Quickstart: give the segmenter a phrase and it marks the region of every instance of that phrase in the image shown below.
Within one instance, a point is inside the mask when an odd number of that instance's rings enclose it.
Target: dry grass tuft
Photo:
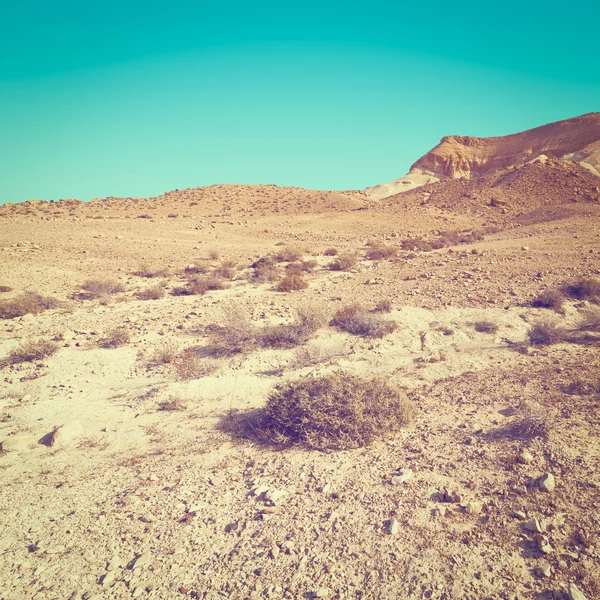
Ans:
[[[355,268],[358,262],[358,255],[355,253],[345,253],[338,256],[330,265],[330,269],[334,271],[349,271]]]
[[[382,318],[380,315],[371,313],[359,304],[353,304],[342,308],[336,312],[330,324],[335,327],[343,331],[356,335],[373,338],[381,338],[391,333],[397,329],[397,324],[393,321]]]
[[[277,385],[269,395],[263,417],[256,424],[255,434],[275,444],[298,444],[324,451],[353,449],[370,445],[374,440],[389,436],[408,424],[413,414],[412,406],[403,391],[389,385],[381,379],[366,379],[340,372],[325,376]]]
[[[321,343],[308,345],[298,348],[294,353],[294,355],[289,365],[291,369],[295,370],[328,362],[340,357],[347,356],[350,351],[348,346],[343,342],[331,343],[325,346]]]
[[[522,399],[516,411],[516,418],[506,429],[506,433],[514,437],[527,439],[536,438],[547,438],[551,430],[551,420],[547,411],[540,404]]]
[[[122,327],[117,327],[109,330],[104,338],[100,339],[98,345],[103,348],[116,348],[128,344],[130,341],[130,336],[129,332],[126,328]]]
[[[559,290],[550,289],[541,293],[532,301],[531,306],[539,308],[548,308],[562,314],[564,312],[563,307],[566,300],[566,297],[563,292]]]
[[[308,283],[302,275],[298,274],[288,274],[280,281],[276,287],[276,290],[282,292],[290,292],[303,290],[308,288]]]
[[[594,279],[583,279],[567,286],[566,287],[566,291],[568,295],[579,300],[587,300],[596,303],[600,303],[600,280]]]
[[[177,287],[172,290],[171,294],[175,296],[192,295],[203,295],[209,291],[229,289],[230,285],[220,278],[213,275],[196,277],[189,280],[186,286],[181,287]]]
[[[0,293],[4,293],[12,291],[13,288],[9,286],[4,285],[0,285]]]
[[[291,263],[286,266],[286,273],[289,275],[300,275],[304,273],[312,273],[318,265],[317,261],[313,260],[305,260],[299,262]]]
[[[376,260],[389,259],[395,257],[397,254],[397,249],[393,247],[382,245],[373,245],[367,250],[366,254],[366,258],[373,261]]]
[[[171,412],[178,411],[182,411],[187,409],[187,404],[180,399],[172,398],[166,401],[159,403],[158,410],[161,411]]]
[[[106,279],[107,280],[91,279],[84,282],[81,287],[86,293],[85,295],[89,298],[97,298],[118,293],[124,292],[125,288],[123,284],[117,281]]]
[[[323,253],[324,256],[336,256],[338,253],[338,249],[332,247],[324,250]]]
[[[535,345],[551,345],[560,343],[566,341],[568,336],[568,331],[554,320],[548,319],[543,319],[533,324],[528,331],[528,336],[530,344]]]
[[[10,364],[17,364],[27,362],[39,361],[52,355],[58,350],[59,346],[51,341],[31,341],[24,343],[19,347],[11,351],[9,354],[7,362]]]
[[[271,258],[261,258],[252,265],[253,271],[252,278],[260,283],[264,283],[277,280],[280,276],[280,269]]]
[[[474,330],[480,333],[495,334],[498,330],[498,325],[490,321],[478,321],[473,324]]]
[[[600,332],[600,307],[593,307],[582,310],[580,314],[581,318],[577,328],[580,331],[596,332]]]
[[[373,310],[373,312],[380,313],[389,313],[391,312],[393,307],[392,302],[388,299],[383,299],[379,301],[378,301]]]
[[[178,378],[185,381],[209,376],[217,371],[218,367],[214,362],[210,362],[201,358],[193,348],[185,351],[179,356],[174,361],[175,372]]]
[[[140,277],[146,278],[167,277],[169,274],[169,270],[165,268],[154,268],[150,267],[147,263],[142,263],[134,273],[133,271],[133,275]]]
[[[174,342],[165,342],[154,348],[150,357],[149,362],[150,365],[159,365],[170,364],[174,362],[178,354],[178,346]]]
[[[136,298],[140,300],[155,300],[163,298],[165,294],[165,289],[164,284],[159,283],[153,286],[141,290],[136,293]]]
[[[0,318],[7,319],[23,316],[27,314],[37,314],[46,310],[56,308],[62,304],[53,297],[45,297],[33,292],[27,292],[11,300],[0,301]]]
[[[305,249],[298,246],[289,245],[282,248],[274,255],[274,260],[278,262],[294,262],[300,260],[305,253]]]

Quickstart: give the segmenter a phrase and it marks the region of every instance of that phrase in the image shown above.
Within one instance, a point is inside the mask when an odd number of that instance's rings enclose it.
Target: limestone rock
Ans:
[[[7,438],[0,443],[1,452],[19,452],[28,450],[31,445],[37,443],[37,441],[33,435],[29,433],[21,433]]]
[[[50,435],[49,442],[50,447],[58,446],[56,447],[72,444],[83,435],[83,428],[81,422],[78,420],[72,420],[55,429]]]
[[[555,488],[556,485],[554,476],[550,472],[541,477],[538,481],[538,486],[541,491],[546,492],[552,492]]]

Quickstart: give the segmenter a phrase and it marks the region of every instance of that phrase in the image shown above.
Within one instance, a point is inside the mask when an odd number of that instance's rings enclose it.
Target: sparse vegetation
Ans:
[[[393,307],[392,302],[388,299],[382,299],[377,302],[372,312],[381,313],[390,313]]]
[[[157,365],[170,364],[174,362],[178,354],[178,346],[173,342],[164,342],[155,348],[154,348],[150,356],[149,363],[152,365]]]
[[[176,398],[172,398],[167,401],[160,402],[158,408],[159,411],[170,412],[178,411],[182,411],[187,409],[187,404],[183,400]]]
[[[217,370],[218,366],[201,358],[196,352],[195,348],[189,348],[176,358],[174,362],[175,369],[178,379],[185,380],[197,379],[211,375]]]
[[[292,245],[281,248],[274,256],[274,260],[278,262],[294,262],[300,260],[305,253],[305,249],[297,246],[290,246]]]
[[[217,267],[212,272],[213,276],[218,278],[230,280],[234,279],[237,273],[237,266],[235,262],[229,260],[223,262]]]
[[[56,343],[49,341],[30,341],[24,343],[20,346],[9,353],[8,360],[8,364],[17,364],[27,362],[39,361],[52,355],[57,351],[59,347]]]
[[[164,297],[165,293],[165,289],[164,285],[159,283],[150,287],[142,289],[136,293],[136,298],[142,300],[156,300]]]
[[[581,331],[596,332],[600,332],[600,307],[593,307],[586,309],[582,310],[580,314],[581,319],[578,325],[578,330]]]
[[[330,265],[330,269],[336,271],[349,271],[356,267],[358,260],[358,255],[355,253],[345,253],[338,256]]]
[[[373,338],[382,338],[391,333],[397,329],[397,324],[393,321],[385,319],[379,315],[371,313],[359,304],[353,304],[342,308],[335,313],[331,325],[341,330],[355,335]]]
[[[98,345],[103,348],[114,348],[122,346],[128,344],[130,341],[130,336],[129,332],[126,328],[122,327],[118,327],[112,329],[108,331],[105,337],[100,339]]]
[[[295,352],[292,360],[288,366],[293,369],[301,369],[306,367],[324,363],[340,357],[346,356],[349,352],[347,345],[342,342],[338,342],[325,345],[321,343],[315,343],[298,348]]]
[[[57,308],[61,303],[53,297],[45,297],[33,292],[27,292],[11,300],[0,301],[0,318],[7,319],[23,316],[27,314],[37,314],[49,309]]]
[[[333,247],[332,247],[325,249],[323,253],[324,256],[336,256],[338,253],[338,249]]]
[[[209,291],[229,289],[230,285],[214,275],[205,276],[195,277],[189,280],[186,286],[180,286],[173,289],[171,294],[175,296],[190,295],[202,295]]]
[[[548,413],[539,403],[527,400],[522,400],[515,412],[515,419],[507,428],[507,433],[512,436],[525,439],[538,438],[546,438],[551,430],[551,420]]]
[[[566,329],[559,324],[555,320],[547,319],[543,319],[533,324],[528,331],[528,337],[531,345],[552,345],[566,341],[568,333]]]
[[[257,260],[252,266],[253,270],[252,278],[260,283],[264,283],[277,280],[280,276],[280,272],[279,268],[271,258],[268,257]]]
[[[133,272],[133,275],[140,277],[146,278],[150,278],[165,277],[169,275],[168,269],[164,268],[156,268],[150,267],[147,263],[143,263],[139,265],[137,270]]]
[[[317,261],[313,260],[305,260],[303,261],[291,263],[286,266],[286,274],[291,275],[295,274],[300,275],[304,273],[312,273],[318,265]]]
[[[104,280],[100,279],[91,279],[84,282],[81,287],[84,291],[87,298],[99,298],[126,291],[124,285],[120,282],[108,279]]]
[[[532,307],[543,308],[549,308],[559,313],[563,313],[563,308],[566,298],[562,291],[554,289],[549,289],[540,293],[532,302]]]
[[[476,321],[473,325],[476,332],[482,333],[493,334],[498,331],[498,325],[490,321]]]
[[[373,261],[377,260],[388,259],[393,258],[397,253],[397,249],[393,247],[389,246],[381,245],[373,245],[367,250],[366,254],[366,258]]]
[[[583,279],[566,286],[566,291],[568,295],[579,300],[587,300],[596,303],[600,303],[600,280],[594,279]]]
[[[298,274],[288,274],[280,281],[276,287],[276,290],[282,292],[288,292],[299,291],[308,288],[308,283],[302,275]]]
[[[0,285],[0,293],[4,293],[12,291],[13,287],[12,289],[10,286],[3,285]]]
[[[381,379],[364,379],[341,371],[330,375],[286,383],[276,386],[269,395],[263,416],[257,424],[258,433],[266,440],[279,444],[298,443],[308,447],[326,451],[352,449],[370,445],[375,439],[387,437],[409,423],[413,412],[411,404],[403,391],[388,384]]]

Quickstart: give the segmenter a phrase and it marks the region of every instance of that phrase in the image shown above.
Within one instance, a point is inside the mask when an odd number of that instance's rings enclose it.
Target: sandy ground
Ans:
[[[0,494],[0,599],[179,598],[354,598],[451,599],[600,598],[599,437],[599,343],[568,343],[531,347],[524,343],[531,323],[553,311],[531,307],[531,299],[541,291],[578,278],[600,276],[600,208],[594,205],[552,221],[510,222],[480,242],[429,252],[400,252],[394,260],[361,261],[349,272],[330,271],[326,247],[363,253],[370,239],[398,246],[402,239],[436,230],[483,226],[485,218],[423,207],[407,211],[367,205],[351,196],[362,208],[301,214],[254,214],[242,220],[216,216],[138,218],[134,200],[130,215],[113,207],[90,219],[89,208],[5,216],[0,224],[0,256],[5,300],[30,290],[64,301],[57,309],[0,321],[0,359],[29,340],[55,340],[60,350],[45,359],[3,366],[0,402]],[[278,449],[241,436],[232,425],[239,416],[261,408],[274,384],[338,370],[366,377],[378,375],[407,390],[418,411],[411,425],[393,437],[359,450],[325,453],[298,448]],[[303,348],[268,349],[216,359],[206,355],[206,376],[182,381],[173,364],[151,365],[152,355],[167,344],[178,350],[208,344],[206,332],[236,306],[257,325],[289,322],[296,308],[311,302],[332,312],[354,301],[371,308],[387,299],[398,330],[378,341],[322,327]],[[306,290],[287,294],[247,279],[250,263],[279,249],[283,243],[305,246],[305,258],[318,261]],[[190,263],[216,267],[227,258],[238,265],[230,288],[195,296],[169,296],[183,280],[180,271]],[[513,427],[524,401],[539,408],[549,431],[546,438],[517,435]],[[80,299],[80,285],[90,277],[120,280],[126,291],[106,299]],[[101,348],[98,343],[117,325],[128,329],[130,342],[118,348]],[[587,303],[569,301],[559,321],[574,329]],[[138,300],[135,292],[163,281],[168,294],[158,300]],[[133,275],[141,263],[170,272],[154,280]],[[539,478],[549,473],[556,479],[553,491],[540,491]],[[478,320],[496,324],[493,334],[475,331]],[[47,436],[62,425],[66,434],[52,446]],[[162,402],[176,401],[178,410],[160,410]],[[519,459],[524,448],[532,457]]]

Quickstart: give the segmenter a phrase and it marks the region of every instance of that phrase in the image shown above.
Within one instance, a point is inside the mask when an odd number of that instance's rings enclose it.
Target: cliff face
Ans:
[[[600,113],[590,113],[582,116],[549,124],[519,133],[500,137],[482,138],[470,136],[445,136],[438,145],[414,163],[406,176],[393,182],[364,190],[374,197],[379,198],[418,187],[429,177],[428,183],[443,179],[473,178],[514,166],[520,166],[539,157],[558,158],[578,163],[600,177]]]

